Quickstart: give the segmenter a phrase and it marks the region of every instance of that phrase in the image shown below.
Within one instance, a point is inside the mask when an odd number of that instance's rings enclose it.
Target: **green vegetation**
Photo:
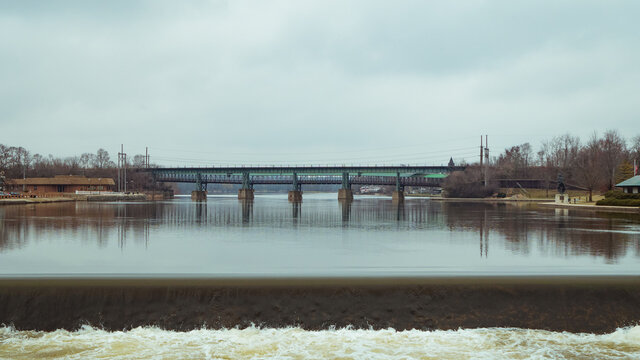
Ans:
[[[596,205],[623,206],[638,207],[640,207],[640,199],[603,199],[596,202]]]
[[[605,198],[597,202],[596,205],[626,206],[640,207],[640,194],[631,194],[625,193],[621,191],[609,191],[605,194]]]

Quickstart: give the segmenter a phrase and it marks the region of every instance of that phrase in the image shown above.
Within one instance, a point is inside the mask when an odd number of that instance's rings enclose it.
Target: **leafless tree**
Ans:
[[[133,157],[132,167],[141,168],[145,167],[146,161],[146,156],[141,154],[138,154]]]
[[[608,174],[608,189],[613,189],[615,181],[615,173],[616,169],[623,158],[626,151],[626,146],[624,138],[622,138],[616,130],[608,130],[604,135],[602,139],[599,140],[600,149],[602,153],[601,164]]]
[[[97,152],[93,163],[94,167],[100,169],[108,167],[109,164],[110,166],[110,158],[109,153],[105,150],[101,148],[97,151]]]
[[[576,179],[580,184],[588,189],[589,193],[589,201],[592,201],[593,190],[600,186],[607,178],[607,174],[602,168],[600,164],[602,161],[602,152],[600,148],[600,141],[595,133],[594,133],[587,144],[581,148],[577,158],[576,175]]]

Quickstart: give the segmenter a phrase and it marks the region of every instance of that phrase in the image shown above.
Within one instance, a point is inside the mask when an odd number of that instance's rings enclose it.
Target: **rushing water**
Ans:
[[[117,275],[230,276],[389,276],[557,274],[640,275],[640,215],[607,214],[538,208],[533,205],[466,203],[444,203],[421,199],[408,199],[403,206],[394,205],[389,198],[362,197],[349,204],[338,203],[334,194],[305,194],[302,204],[290,204],[284,196],[258,196],[253,204],[240,202],[234,197],[210,197],[207,203],[194,203],[186,198],[163,202],[131,203],[65,203],[0,207],[0,276],[28,275],[39,276],[66,274],[86,276],[113,274]]]
[[[112,332],[86,327],[74,332],[62,330],[50,332],[17,331],[11,328],[0,328],[0,358],[23,359],[50,359],[54,358],[81,359],[107,358],[113,359],[373,359],[640,359],[640,326],[621,329],[605,335],[563,333],[538,330],[508,329],[499,328],[487,329],[464,329],[453,331],[426,331],[364,330],[346,329],[315,331],[308,331],[297,328],[273,329],[248,328],[244,329],[209,330],[205,329],[186,332],[167,331],[151,327],[133,329],[125,332],[118,331]]]

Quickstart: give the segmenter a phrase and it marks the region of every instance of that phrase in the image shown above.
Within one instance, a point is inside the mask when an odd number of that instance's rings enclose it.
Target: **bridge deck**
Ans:
[[[243,177],[240,175],[203,175],[198,179],[196,174],[169,174],[156,176],[156,181],[165,182],[171,182],[194,183],[199,181],[203,183],[236,184],[243,184]],[[397,176],[349,176],[349,183],[356,185],[396,185]],[[320,176],[314,175],[304,175],[298,177],[297,183],[305,185],[336,184],[342,184],[343,180],[341,176],[324,175]],[[293,176],[281,175],[256,175],[250,177],[250,182],[255,185],[270,184],[292,184],[293,180]],[[443,179],[423,176],[413,176],[411,177],[401,177],[399,181],[401,186],[440,186]]]
[[[390,166],[386,165],[374,166],[313,166],[268,166],[246,167],[242,166],[226,167],[200,167],[166,168],[153,168],[144,170],[157,174],[229,174],[229,175],[246,173],[255,174],[268,174],[291,175],[295,173],[299,175],[305,174],[314,175],[329,174],[340,175],[344,173],[367,175],[371,175],[375,174],[396,176],[397,173],[404,174],[445,174],[454,171],[461,171],[466,168],[462,166],[456,166],[452,167],[446,166]]]

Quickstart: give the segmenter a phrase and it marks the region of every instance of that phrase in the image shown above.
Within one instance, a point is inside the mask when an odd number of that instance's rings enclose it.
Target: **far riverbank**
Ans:
[[[126,194],[120,195],[116,194],[102,195],[97,194],[85,195],[68,194],[60,197],[26,197],[4,198],[0,199],[0,206],[5,205],[18,205],[35,204],[79,201],[141,201],[148,200],[148,196],[144,194]]]

